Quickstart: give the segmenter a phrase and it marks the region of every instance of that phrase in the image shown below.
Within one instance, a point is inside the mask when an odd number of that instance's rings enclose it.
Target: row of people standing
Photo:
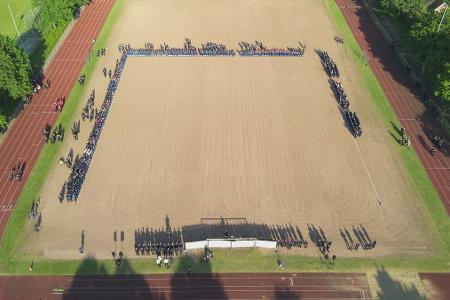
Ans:
[[[144,48],[131,48],[130,44],[119,44],[119,51],[128,52],[129,55],[136,56],[235,56],[236,52],[243,56],[303,56],[306,48],[306,46],[299,42],[299,47],[275,48],[268,48],[261,42],[255,40],[255,43],[239,42],[240,50],[227,49],[225,45],[220,43],[209,41],[198,48],[192,45],[192,41],[186,37],[183,48],[170,47],[167,43],[162,43],[158,49],[150,42],[145,43]]]
[[[74,165],[67,181],[66,194],[66,199],[70,201],[75,201],[77,200],[94,154],[105,122],[115,94],[125,63],[127,56],[126,52],[123,52],[121,59],[116,63],[116,68],[108,86],[106,95],[97,116],[92,130],[89,136],[88,141],[82,154],[79,159]]]

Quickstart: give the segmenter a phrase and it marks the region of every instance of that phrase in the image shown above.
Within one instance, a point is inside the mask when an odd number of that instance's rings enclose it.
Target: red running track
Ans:
[[[165,275],[154,275],[90,276],[18,276],[0,277],[0,300],[31,299],[50,299],[54,300],[91,299],[101,300],[130,299],[271,299],[371,299],[366,275],[358,273],[287,273],[258,274],[244,273],[228,274]],[[60,295],[52,295],[53,288],[64,288],[64,293]]]
[[[413,145],[421,160],[423,165],[437,190],[450,216],[450,157],[439,151],[433,156],[429,153],[433,145],[429,137],[440,131],[434,119],[426,110],[418,95],[420,94],[407,72],[369,15],[367,8],[363,6],[361,0],[336,0],[352,32],[360,46],[367,54],[369,63],[400,121],[410,138]]]
[[[450,299],[450,273],[419,273],[419,276],[423,282],[425,287],[427,290],[427,300],[446,300]]]
[[[39,94],[33,96],[32,103],[26,106],[10,129],[0,146],[0,238],[2,235],[7,221],[29,175],[44,145],[43,130],[47,123],[53,126],[59,114],[58,112],[54,112],[53,105],[56,99],[63,96],[67,97],[71,89],[77,80],[87,57],[93,45],[93,40],[98,35],[115,0],[95,0],[86,7],[55,55],[45,73],[46,78],[51,79],[51,88],[42,90]],[[26,162],[25,171],[21,182],[14,181],[9,178],[12,168],[19,162]]]

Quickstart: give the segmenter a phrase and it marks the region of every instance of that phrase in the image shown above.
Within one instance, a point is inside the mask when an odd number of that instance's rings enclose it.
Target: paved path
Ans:
[[[43,130],[47,123],[53,125],[60,113],[54,112],[53,104],[57,98],[67,96],[76,82],[87,57],[93,45],[93,39],[98,35],[107,16],[115,0],[95,0],[84,9],[79,19],[77,20],[48,67],[45,76],[51,80],[51,89],[42,90],[39,94],[33,96],[32,103],[26,106],[17,119],[0,146],[0,238],[3,234],[4,228],[27,179],[44,145]],[[20,162],[26,162],[25,172],[21,182],[10,180],[10,171]],[[66,136],[70,134],[70,130],[66,128]]]
[[[370,17],[366,9],[359,0],[336,0],[349,26],[361,48],[366,52],[370,66],[374,72],[402,125],[405,129],[428,174],[437,190],[449,214],[450,214],[450,159],[447,148],[445,153],[439,152],[433,156],[429,153],[432,146],[430,138],[439,132],[434,119],[426,110],[419,98],[419,92],[389,45]]]
[[[117,299],[350,299],[371,299],[367,281],[366,275],[358,273],[304,273],[228,274],[210,275],[151,275],[141,276],[137,275],[121,276],[24,276],[0,277],[0,300],[31,299],[50,299],[54,300],[65,299],[106,299],[110,300]],[[52,295],[53,288],[63,288],[64,292],[59,295]]]

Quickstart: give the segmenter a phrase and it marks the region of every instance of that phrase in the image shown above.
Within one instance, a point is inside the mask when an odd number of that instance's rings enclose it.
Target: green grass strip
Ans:
[[[408,171],[411,182],[422,200],[423,204],[438,232],[441,240],[441,248],[442,253],[445,257],[450,258],[450,220],[446,210],[438,194],[414,149],[409,149],[399,146],[398,150],[403,161]],[[334,0],[325,0],[326,5],[334,22],[341,31],[341,35],[345,38],[345,43],[353,57],[359,72],[371,96],[373,102],[378,110],[387,129],[392,130],[392,122],[400,128],[400,123],[376,77],[370,67],[365,65],[364,53],[359,46],[339,8]]]
[[[265,253],[257,249],[241,249],[225,250],[215,249],[214,258],[210,263],[200,263],[200,257],[184,254],[176,258],[173,265],[169,268],[155,266],[155,256],[128,260],[125,265],[117,267],[112,259],[106,260],[98,260],[91,258],[81,260],[60,260],[34,259],[32,273],[29,269],[32,259],[17,258],[7,262],[2,269],[2,273],[22,275],[30,274],[37,275],[52,274],[56,275],[109,274],[135,274],[168,273],[186,272],[189,266],[196,273],[253,272],[281,272],[276,260],[280,259],[285,263],[285,272],[366,272],[375,271],[380,265],[391,271],[396,270],[439,272],[448,271],[448,258],[438,257],[414,257],[411,261],[411,257],[365,258],[338,258],[334,264],[317,258],[297,255],[281,256],[275,253]]]
[[[55,164],[60,147],[60,144],[46,144],[43,148],[37,161],[9,219],[0,246],[0,272],[6,271],[15,273],[14,265],[16,253],[19,255],[18,246],[20,244],[25,225],[31,226],[27,220],[28,213],[32,205],[32,201],[37,199],[42,188],[51,169]],[[69,128],[74,117],[75,112],[82,99],[85,92],[85,88],[88,84],[97,63],[98,58],[94,55],[90,61],[84,66],[81,72],[86,74],[87,79],[85,85],[81,86],[77,84],[73,87],[67,99],[64,109],[55,124],[61,123],[65,129]],[[94,48],[94,52],[104,46],[115,22],[119,16],[121,9],[125,2],[124,0],[116,0],[97,40]]]

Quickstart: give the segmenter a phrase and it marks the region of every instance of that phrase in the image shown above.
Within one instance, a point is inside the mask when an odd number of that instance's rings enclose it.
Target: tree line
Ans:
[[[28,56],[20,46],[17,39],[13,39],[4,35],[0,35],[0,132],[6,129],[8,118],[3,111],[4,107],[12,104],[11,102],[19,103],[22,98],[30,95],[32,91],[32,79],[42,71],[39,65],[37,70],[30,62],[30,57],[32,58],[35,53]],[[56,42],[54,39],[59,39],[68,23],[74,18],[81,7],[91,0],[33,0],[33,4],[40,7],[35,29],[40,33],[42,40],[42,46],[34,50],[38,52],[43,52],[47,49],[52,48]],[[51,49],[45,53],[45,57],[50,53]],[[44,55],[44,53],[39,54]]]
[[[403,50],[409,55],[415,58],[421,68],[421,72],[425,74],[433,82],[433,94],[442,100],[444,106],[448,108],[450,105],[450,11],[448,11],[444,17],[444,11],[440,12],[436,12],[426,7],[423,0],[378,0],[383,8],[393,16],[401,19],[407,25],[408,29],[407,44]],[[450,1],[446,0],[448,5]]]

